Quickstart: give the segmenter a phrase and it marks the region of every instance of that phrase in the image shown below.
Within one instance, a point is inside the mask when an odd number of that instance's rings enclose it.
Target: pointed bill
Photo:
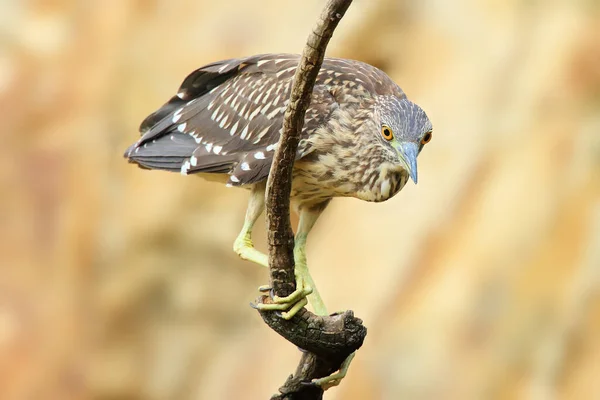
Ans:
[[[403,158],[406,164],[409,174],[411,178],[416,184],[418,180],[417,160],[418,152],[418,148],[416,144],[411,142],[404,142],[406,143],[401,143],[398,149],[402,158]]]

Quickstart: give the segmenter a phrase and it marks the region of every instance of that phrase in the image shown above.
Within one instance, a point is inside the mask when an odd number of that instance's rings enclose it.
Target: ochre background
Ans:
[[[408,184],[393,200],[375,205],[352,199],[336,199],[318,223],[308,243],[309,265],[330,310],[353,309],[370,331],[343,384],[325,395],[329,399],[599,399],[600,391],[600,2],[592,0],[518,1],[514,0],[458,1],[356,0],[335,35],[327,54],[363,60],[384,69],[427,112],[434,124],[434,138],[419,157],[419,185]],[[121,154],[136,139],[138,122],[174,94],[183,78],[195,68],[214,60],[268,52],[300,52],[324,1],[92,0],[10,0],[0,3],[0,180],[2,187],[0,214],[0,399],[267,399],[296,366],[300,352],[268,329],[248,304],[257,297],[256,287],[267,282],[267,271],[238,259],[230,247],[242,223],[248,193],[176,174],[144,171],[126,163]],[[256,230],[257,245],[265,250],[263,221]]]

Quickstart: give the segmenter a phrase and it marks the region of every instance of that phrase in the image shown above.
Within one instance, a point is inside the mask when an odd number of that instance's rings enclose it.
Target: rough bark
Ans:
[[[327,4],[308,39],[295,76],[289,104],[285,114],[283,130],[275,156],[268,181],[266,198],[270,275],[273,293],[278,296],[287,296],[295,290],[294,262],[294,236],[290,221],[290,195],[293,165],[306,111],[309,105],[312,91],[325,54],[326,47],[336,27],[353,0],[330,0]],[[276,312],[261,311],[261,316],[268,325],[286,339],[302,349],[304,353],[294,374],[289,377],[273,399],[322,399],[323,391],[320,387],[310,384],[312,379],[324,377],[338,370],[344,359],[361,346],[366,335],[366,330],[360,319],[354,317],[351,311],[329,316],[317,316],[304,309],[288,321],[279,317]],[[258,301],[269,302],[270,296],[262,296]]]

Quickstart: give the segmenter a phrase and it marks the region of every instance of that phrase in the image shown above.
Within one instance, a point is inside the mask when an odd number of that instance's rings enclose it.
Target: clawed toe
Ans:
[[[292,319],[294,315],[308,304],[308,300],[304,297],[297,302],[293,304],[293,305],[289,310],[289,311],[284,312],[281,314],[282,318],[287,320]]]
[[[332,387],[339,385],[343,379],[346,375],[350,365],[356,353],[352,353],[343,361],[338,372],[336,372],[326,377],[318,379],[313,379],[309,384],[320,386],[324,391]]]
[[[259,292],[270,292],[272,303],[267,304],[263,303],[254,304],[253,308],[264,311],[281,311],[281,317],[287,320],[291,319],[299,311],[308,304],[307,296],[311,294],[313,290],[310,286],[306,285],[304,281],[301,277],[297,277],[296,290],[289,295],[284,297],[274,296],[270,286],[266,285],[259,287]]]
[[[272,289],[273,288],[269,285],[263,285],[258,288],[259,293],[260,292],[263,293],[267,293],[271,291]]]

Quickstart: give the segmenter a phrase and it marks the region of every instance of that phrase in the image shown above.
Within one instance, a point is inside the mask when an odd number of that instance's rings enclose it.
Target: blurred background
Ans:
[[[459,1],[355,0],[335,35],[327,54],[366,61],[386,71],[432,118],[435,136],[419,158],[419,185],[408,184],[399,195],[381,205],[337,198],[320,219],[308,243],[309,265],[329,310],[353,309],[370,331],[343,384],[326,393],[328,399],[600,399],[600,1],[594,0],[511,0]],[[3,204],[0,208],[0,399],[267,399],[284,381],[301,356],[297,349],[268,329],[249,305],[268,278],[266,270],[236,258],[231,245],[242,224],[248,193],[177,174],[144,171],[126,163],[121,154],[136,139],[139,122],[174,94],[184,77],[195,68],[215,60],[269,52],[299,52],[325,1],[104,0],[5,0],[0,3],[0,176]],[[255,232],[257,247],[266,249],[263,221]]]

